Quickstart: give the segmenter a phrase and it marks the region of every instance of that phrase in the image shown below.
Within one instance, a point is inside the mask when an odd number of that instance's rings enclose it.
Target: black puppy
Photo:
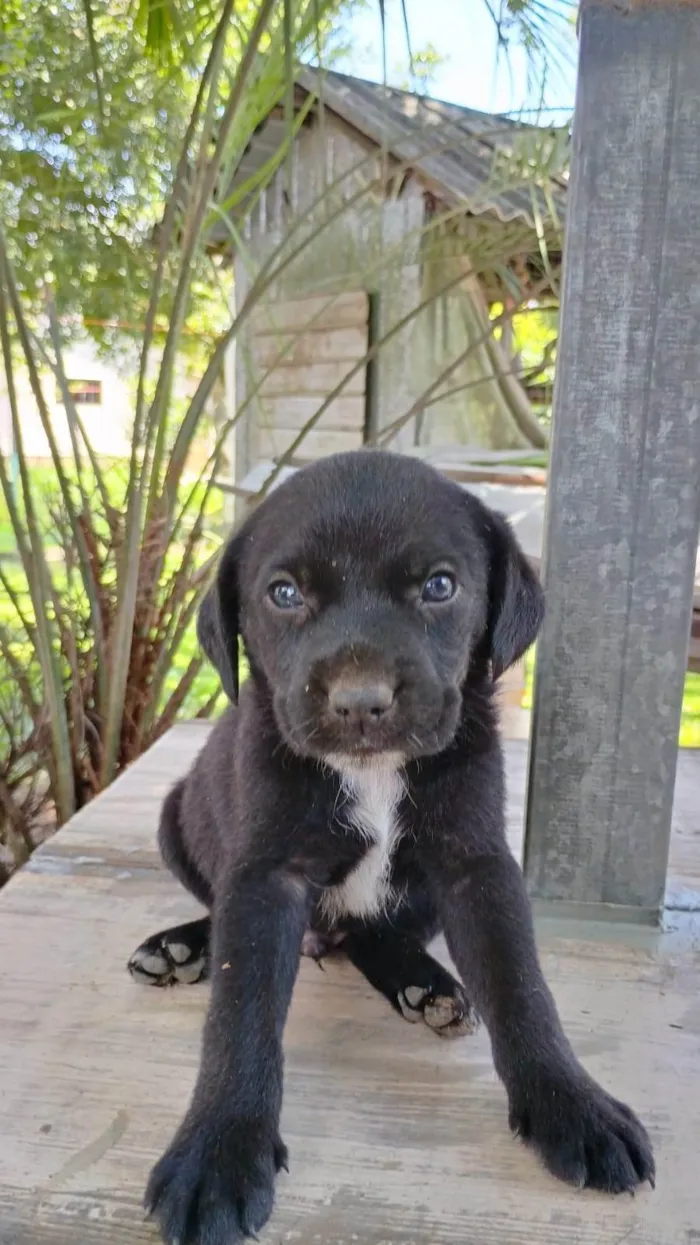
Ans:
[[[537,635],[543,608],[540,588],[505,521],[423,463],[394,455],[365,451],[324,460],[296,474],[257,509],[229,544],[200,617],[200,641],[236,702],[239,634],[251,667],[239,701],[218,722],[190,773],[165,800],[160,830],[161,852],[174,874],[211,912],[211,951],[208,918],[155,936],[130,961],[133,974],[159,982],[196,979],[210,954],[212,989],[200,1071],[191,1106],[170,1148],[151,1174],[146,1200],[169,1242],[228,1245],[260,1230],[272,1211],[276,1173],[287,1161],[279,1130],[282,1090],[282,1033],[303,945],[336,943],[397,1010],[447,1036],[470,1031],[477,1011],[488,1026],[496,1068],[508,1092],[511,1127],[535,1147],[553,1174],[575,1183],[618,1193],[655,1176],[648,1135],[631,1110],[608,1095],[580,1066],[565,1036],[538,963],[523,878],[505,840],[503,765],[493,700],[493,681],[523,653]],[[424,945],[442,928],[465,989],[427,954]]]

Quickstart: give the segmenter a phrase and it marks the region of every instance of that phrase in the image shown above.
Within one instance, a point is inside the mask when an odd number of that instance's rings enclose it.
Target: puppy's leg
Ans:
[[[168,1151],[152,1171],[145,1204],[158,1221],[167,1242],[233,1245],[261,1230],[272,1211],[276,1173],[286,1164],[286,1150],[279,1136],[283,1068],[282,1033],[299,963],[302,939],[312,911],[307,880],[279,869],[244,869],[238,864],[221,878],[221,888],[213,910],[212,993],[204,1034],[201,1066],[191,1105]]]
[[[423,1022],[440,1037],[453,1038],[473,1033],[478,1026],[478,1019],[460,983],[426,951],[417,937],[398,932],[386,921],[346,936],[342,945],[351,961],[375,989],[384,995],[395,1009],[412,1023]]]
[[[650,1141],[643,1126],[627,1105],[620,1103],[599,1086],[578,1062],[563,1031],[554,1002],[540,969],[524,880],[519,867],[505,846],[487,853],[475,853],[452,838],[439,844],[433,838],[425,855],[425,870],[432,872],[450,952],[489,1031],[496,1068],[508,1092],[511,1129],[537,1149],[549,1170],[579,1187],[587,1186],[611,1192],[633,1191],[640,1182],[654,1182],[655,1167]]]
[[[164,801],[159,822],[158,843],[163,860],[172,874],[204,907],[211,908],[213,897],[210,882],[205,878],[193,857],[187,841],[187,828],[183,815],[183,800],[188,779],[184,779],[176,784]]]
[[[135,950],[128,963],[128,969],[134,979],[143,984],[163,987],[179,983],[191,984],[208,977],[211,922],[209,916],[158,932],[146,940]]]

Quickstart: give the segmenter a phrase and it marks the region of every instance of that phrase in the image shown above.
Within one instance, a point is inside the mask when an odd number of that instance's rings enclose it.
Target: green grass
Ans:
[[[32,492],[38,524],[45,536],[47,546],[51,547],[56,543],[52,533],[53,526],[50,513],[52,504],[57,495],[58,487],[56,473],[53,467],[47,464],[32,464],[29,471]],[[16,543],[4,495],[0,489],[0,556],[12,554],[16,551]],[[119,466],[105,468],[105,475],[110,496],[119,496],[122,479]],[[21,487],[17,481],[17,503],[20,507]]]
[[[684,748],[700,748],[700,674],[686,673],[679,740],[679,747]],[[532,705],[532,697],[535,657],[533,648],[528,654],[526,660],[526,685],[522,703],[523,707],[530,709]]]
[[[682,718],[679,742],[681,747],[700,749],[700,674],[694,673],[686,676]]]

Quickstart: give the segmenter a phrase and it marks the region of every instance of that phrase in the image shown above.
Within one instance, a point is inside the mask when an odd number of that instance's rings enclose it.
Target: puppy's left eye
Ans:
[[[279,580],[273,582],[269,587],[268,592],[269,598],[276,607],[283,610],[292,610],[301,608],[305,604],[301,595],[295,584],[287,580]]]
[[[449,601],[456,593],[456,581],[454,576],[447,572],[438,572],[428,578],[422,589],[421,598],[422,602],[432,604],[439,604]]]

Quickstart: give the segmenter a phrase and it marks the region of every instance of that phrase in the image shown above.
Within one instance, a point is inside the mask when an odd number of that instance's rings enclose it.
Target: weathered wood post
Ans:
[[[548,615],[539,647],[524,866],[532,896],[587,915],[620,914],[644,921],[657,921],[663,900],[700,512],[700,0],[583,0],[580,24],[580,58],[545,549]]]

